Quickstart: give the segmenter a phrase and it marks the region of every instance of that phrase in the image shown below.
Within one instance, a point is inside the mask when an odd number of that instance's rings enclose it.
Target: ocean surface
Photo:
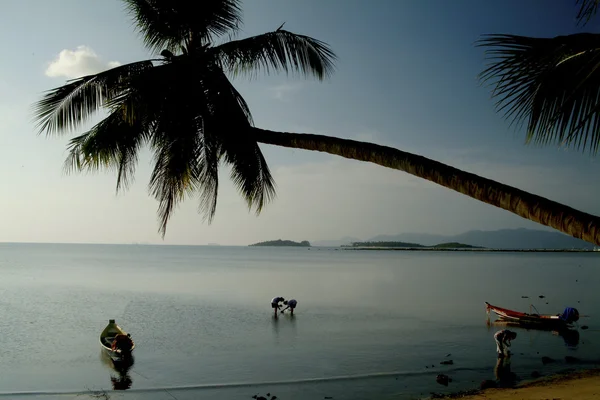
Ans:
[[[518,329],[509,366],[519,379],[529,379],[533,370],[548,374],[570,368],[589,367],[600,364],[599,307],[600,253],[523,253],[348,251],[325,248],[280,248],[246,247],[26,244],[0,244],[0,398],[74,398],[78,393],[86,396],[106,390],[112,398],[137,399],[250,399],[252,395],[270,393],[280,399],[413,399],[477,387],[483,379],[493,379],[497,361],[493,333],[503,327],[487,326],[484,302],[528,312],[532,303],[540,313],[559,313],[567,306],[576,307],[583,316],[578,323],[590,327],[567,339],[549,332]],[[101,354],[98,335],[112,317],[136,340],[135,363],[127,373],[119,375]],[[288,313],[274,320],[269,300],[277,295],[299,300],[293,319]],[[440,372],[453,378],[447,388],[435,382]],[[128,391],[112,392],[117,384],[131,385]],[[565,356],[577,357],[581,362],[567,365]],[[543,365],[541,356],[552,357],[557,362]],[[452,358],[453,365],[439,364]]]

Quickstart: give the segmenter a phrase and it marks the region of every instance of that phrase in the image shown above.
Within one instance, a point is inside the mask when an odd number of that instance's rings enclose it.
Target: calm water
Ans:
[[[499,327],[487,327],[484,301],[527,312],[531,302],[543,313],[560,313],[569,304],[590,317],[579,321],[591,328],[582,331],[575,348],[549,332],[519,330],[510,367],[520,378],[528,378],[534,369],[547,374],[570,367],[563,360],[566,355],[581,358],[588,367],[600,359],[599,323],[593,312],[600,307],[597,285],[600,274],[600,254],[488,253],[456,253],[352,251],[283,248],[0,244],[0,393],[11,398],[17,393],[43,394],[45,398],[91,390],[112,389],[111,378],[118,376],[101,357],[97,336],[112,317],[136,339],[135,364],[130,371],[132,388],[116,397],[154,399],[249,398],[254,394],[271,392],[281,399],[311,399],[420,398],[432,392],[445,392],[471,388],[484,379],[494,379],[495,347],[492,336]],[[295,318],[286,315],[273,320],[269,300],[278,295],[299,300]],[[436,374],[447,373],[454,381],[446,388],[434,382]],[[561,360],[555,364],[541,365],[542,355]],[[449,352],[454,366],[439,365]]]

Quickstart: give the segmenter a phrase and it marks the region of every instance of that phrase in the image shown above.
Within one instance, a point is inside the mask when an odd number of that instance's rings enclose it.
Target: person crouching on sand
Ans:
[[[271,305],[274,310],[274,316],[277,317],[277,312],[280,308],[281,307],[279,303],[283,302],[286,300],[282,297],[276,297],[272,299],[271,304]]]
[[[516,332],[513,332],[509,330],[500,330],[494,334],[494,338],[497,345],[497,350],[498,358],[502,358],[510,355],[508,349],[511,345],[511,340],[515,340],[517,336]]]
[[[287,306],[285,309],[281,310],[281,313],[283,313],[288,309],[290,309],[290,313],[292,316],[297,305],[297,301],[294,299],[290,299],[292,300],[284,301],[283,304]]]

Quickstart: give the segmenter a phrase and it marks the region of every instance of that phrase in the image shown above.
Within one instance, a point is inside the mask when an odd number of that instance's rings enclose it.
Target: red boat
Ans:
[[[511,310],[491,305],[486,301],[486,311],[489,316],[491,310],[498,316],[501,321],[511,322],[524,325],[536,325],[544,327],[550,327],[558,329],[563,328],[568,328],[579,319],[579,313],[575,308],[567,307],[562,314],[551,315],[547,315],[532,313],[525,313]]]

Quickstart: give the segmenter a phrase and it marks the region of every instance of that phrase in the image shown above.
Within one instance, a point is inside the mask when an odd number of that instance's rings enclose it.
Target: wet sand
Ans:
[[[436,398],[452,399],[457,398],[468,400],[500,400],[517,399],[521,400],[560,399],[576,399],[581,400],[600,399],[600,368],[560,375],[556,375],[520,385],[515,388],[489,389],[468,393],[458,393]]]

